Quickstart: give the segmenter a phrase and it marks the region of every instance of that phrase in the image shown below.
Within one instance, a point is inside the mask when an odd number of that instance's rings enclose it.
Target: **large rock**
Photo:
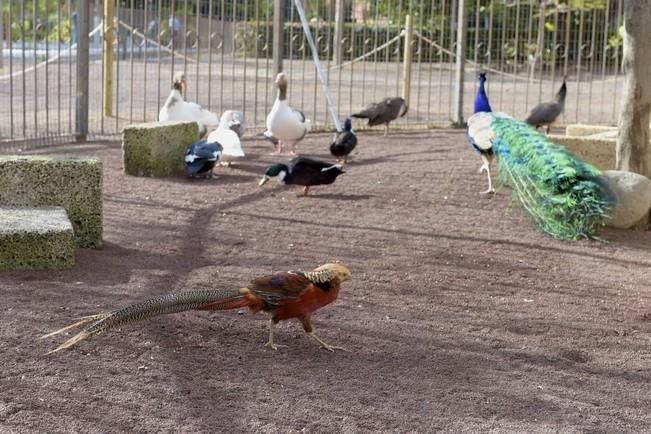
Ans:
[[[102,162],[96,159],[84,158],[56,158],[37,156],[0,156],[0,205],[28,207],[57,206],[64,208],[73,226],[76,242],[79,247],[101,248],[103,241]]]
[[[124,128],[122,145],[124,170],[127,174],[137,176],[163,177],[184,173],[184,155],[187,148],[198,139],[199,133],[197,122],[181,121],[169,121],[167,122],[153,122],[130,125]]]
[[[0,207],[0,270],[54,270],[67,269],[73,266],[75,262],[75,243],[73,227],[67,216],[66,211],[60,207],[22,208],[17,207]]]
[[[613,211],[612,218],[608,225],[617,228],[646,227],[648,223],[649,215],[651,208],[651,180],[644,176],[636,173],[613,170],[608,170],[603,172],[603,176],[615,197],[616,201],[616,206]]]

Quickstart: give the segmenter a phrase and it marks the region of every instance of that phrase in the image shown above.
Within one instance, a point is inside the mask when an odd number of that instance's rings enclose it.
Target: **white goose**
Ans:
[[[230,166],[232,161],[245,156],[241,146],[240,138],[245,130],[244,117],[242,112],[229,110],[222,114],[219,125],[215,130],[210,133],[207,139],[208,143],[218,142],[223,148],[222,155],[220,159],[220,165],[223,164]]]
[[[275,82],[278,88],[278,95],[271,110],[266,119],[266,125],[267,131],[263,134],[273,142],[277,141],[278,147],[276,154],[280,154],[285,144],[291,145],[291,154],[295,154],[295,145],[310,131],[311,125],[310,120],[306,118],[303,113],[290,107],[287,98],[287,80],[283,72],[277,75]]]
[[[184,73],[177,73],[174,77],[171,91],[159,113],[159,121],[183,120],[194,121],[199,125],[200,137],[206,136],[207,132],[216,128],[219,123],[219,119],[216,114],[202,107],[196,103],[184,101],[182,93],[186,85],[186,79]]]

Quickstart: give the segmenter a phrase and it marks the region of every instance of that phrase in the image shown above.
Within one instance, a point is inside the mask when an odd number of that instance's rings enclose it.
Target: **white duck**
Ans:
[[[271,110],[266,119],[266,126],[267,130],[264,134],[267,138],[273,142],[277,141],[278,147],[276,154],[280,154],[285,144],[291,145],[291,154],[295,154],[295,145],[310,131],[311,125],[310,120],[306,118],[303,113],[290,107],[287,98],[287,80],[283,72],[277,75],[275,82],[278,88],[278,95]]]
[[[159,121],[183,120],[194,121],[199,125],[200,137],[206,136],[207,132],[216,128],[219,123],[219,119],[216,114],[202,107],[196,103],[184,101],[182,93],[186,85],[186,79],[184,73],[177,73],[174,77],[172,89],[168,97],[159,113]]]
[[[230,166],[232,161],[245,156],[241,146],[240,137],[243,133],[245,129],[243,113],[229,110],[223,113],[218,127],[208,135],[207,142],[212,143],[216,142],[220,144],[223,149],[219,165],[224,164]]]

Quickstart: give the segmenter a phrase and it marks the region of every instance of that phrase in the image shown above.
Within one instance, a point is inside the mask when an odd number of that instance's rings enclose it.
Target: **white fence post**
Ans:
[[[455,93],[454,104],[453,121],[455,125],[461,127],[464,123],[463,111],[464,85],[464,68],[467,31],[467,9],[465,0],[458,0],[457,30],[456,45],[456,57],[455,80]]]

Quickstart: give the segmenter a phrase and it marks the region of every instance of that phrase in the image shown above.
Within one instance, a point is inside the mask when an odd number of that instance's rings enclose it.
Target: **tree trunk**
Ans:
[[[618,170],[635,172],[651,178],[650,116],[651,112],[651,0],[625,0],[624,13],[624,20],[625,31],[623,55],[623,65],[625,73],[623,100],[618,127],[619,131],[616,154],[616,166]]]

